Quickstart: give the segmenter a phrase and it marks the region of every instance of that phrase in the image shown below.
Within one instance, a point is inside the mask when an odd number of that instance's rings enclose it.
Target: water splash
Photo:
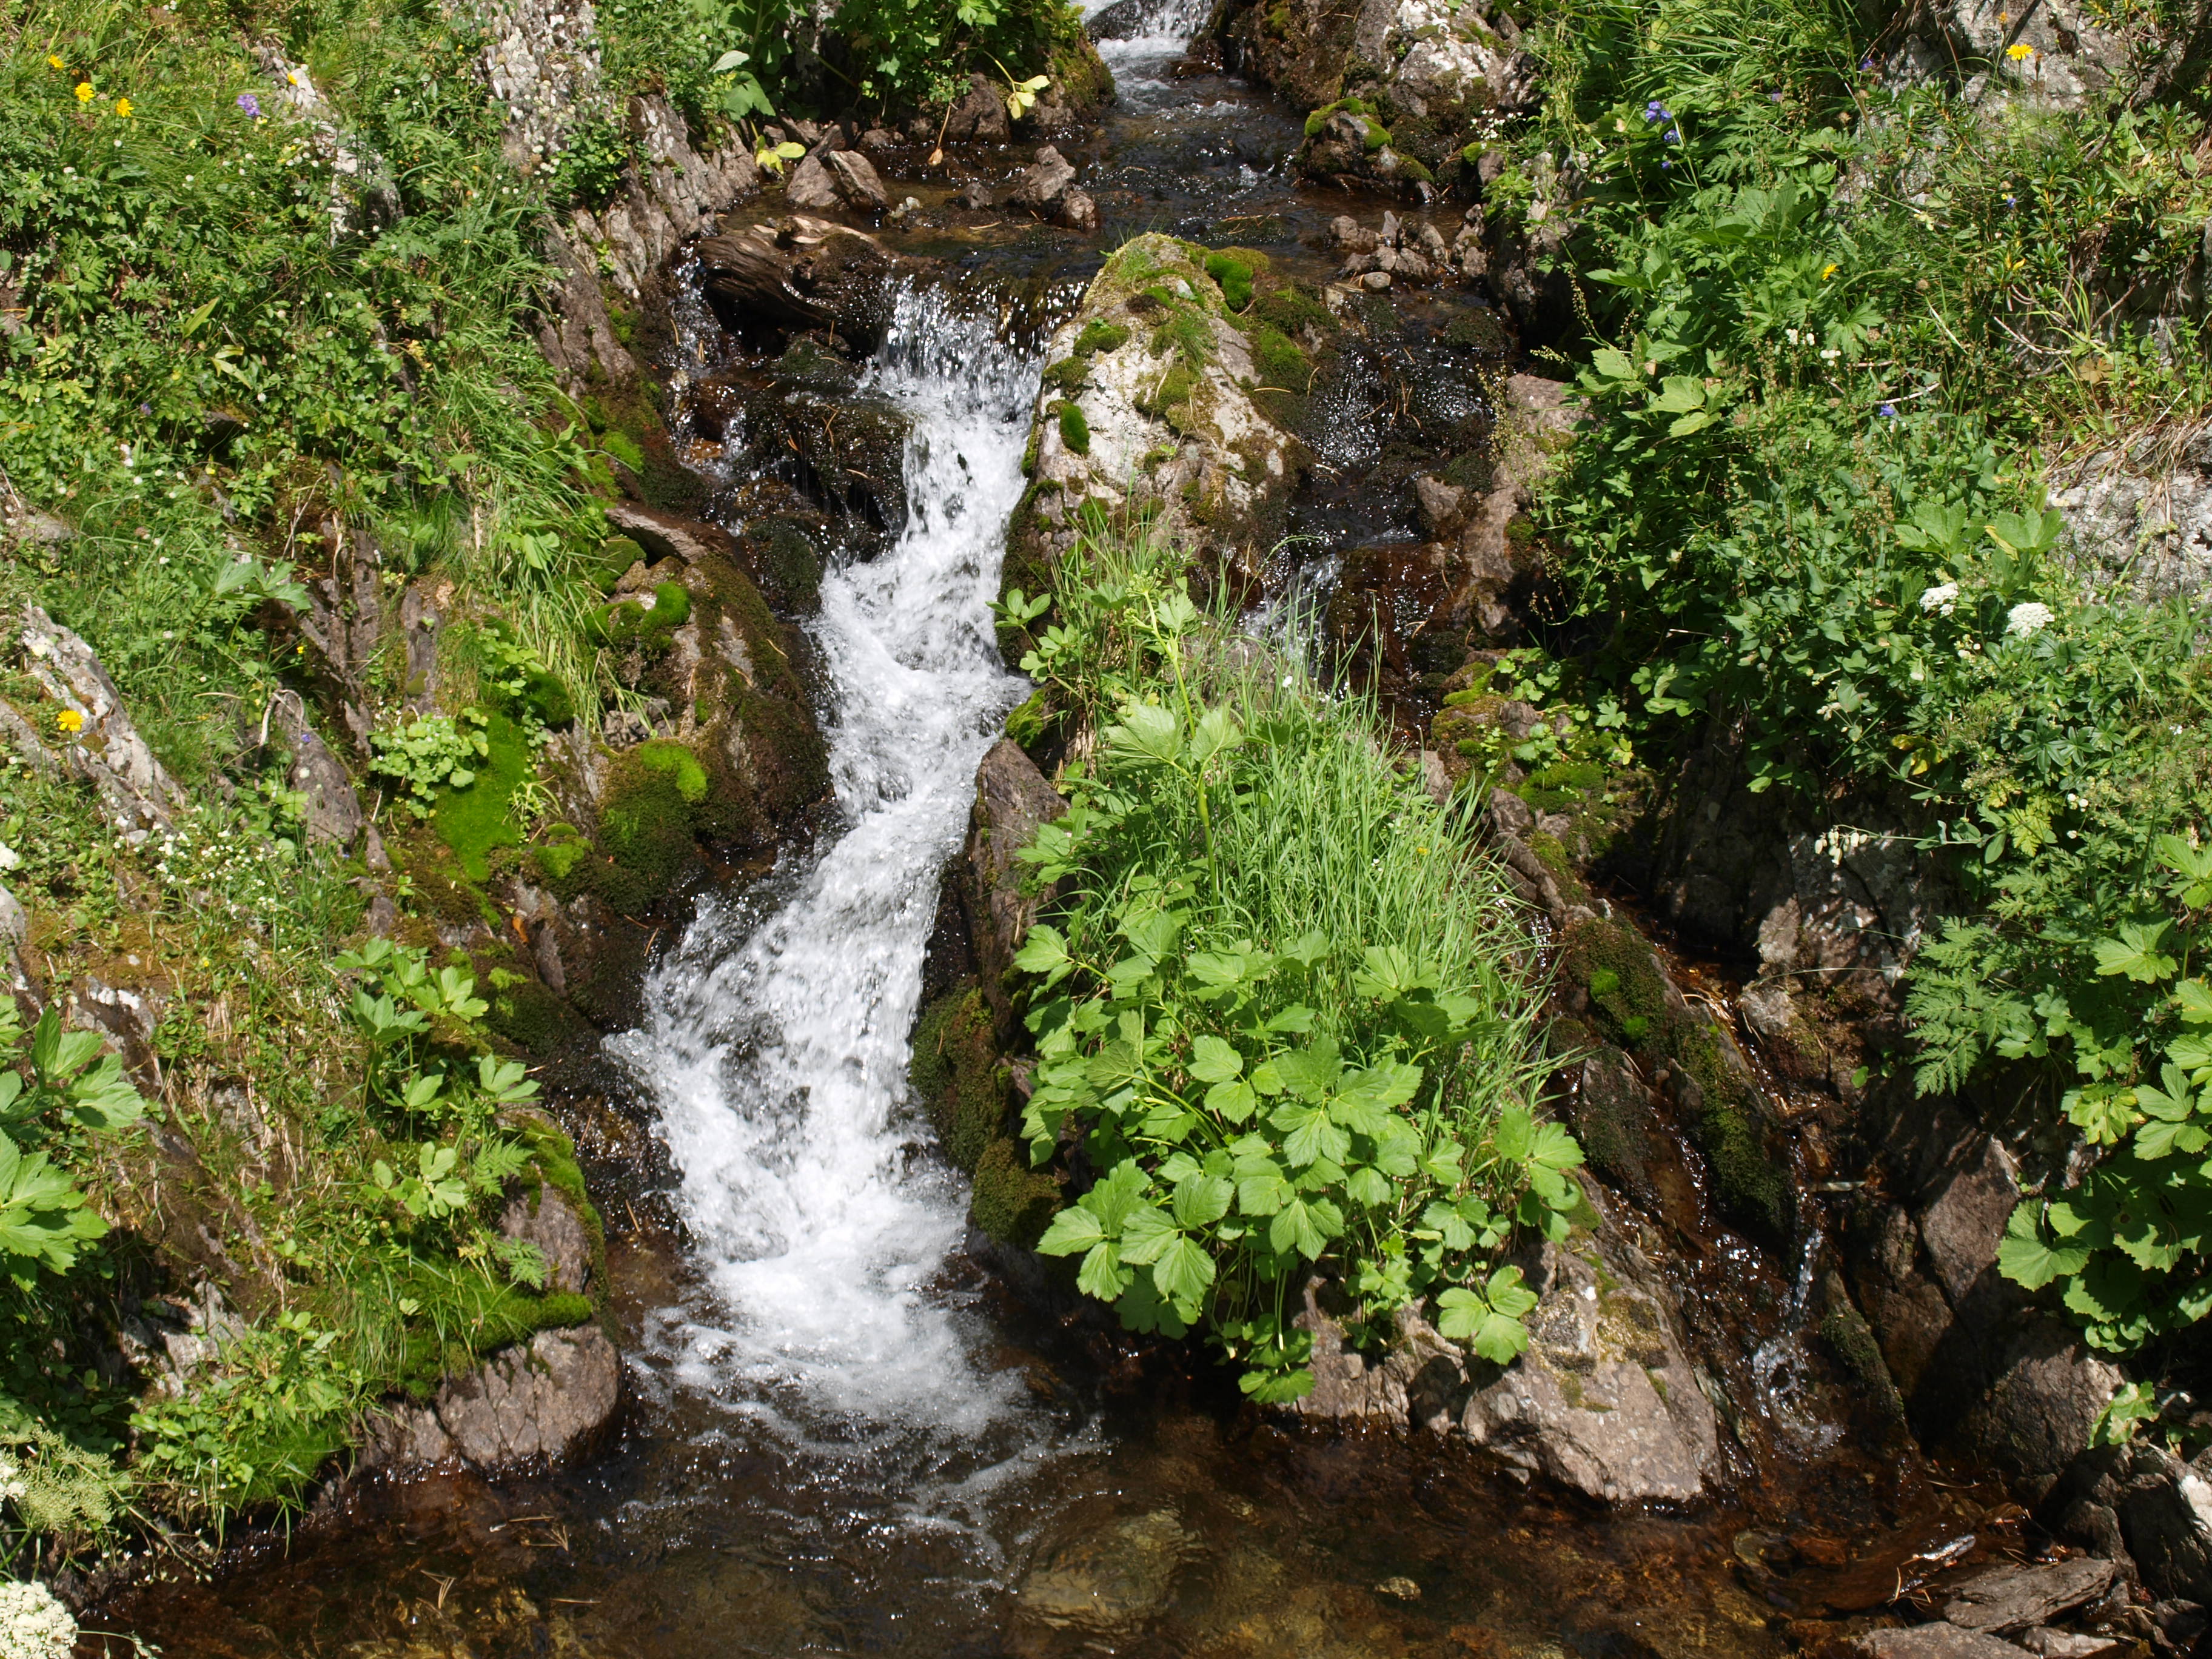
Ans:
[[[932,1288],[963,1232],[964,1195],[950,1173],[911,1152],[902,1081],[941,868],[962,842],[976,763],[1025,687],[998,659],[988,617],[1006,525],[1024,486],[1020,465],[1038,365],[934,295],[906,292],[867,385],[915,416],[905,461],[909,518],[897,541],[874,562],[845,564],[826,577],[814,634],[831,691],[824,717],[839,821],[813,859],[744,899],[713,899],[647,986],[647,1022],[613,1045],[659,1107],[661,1133],[681,1173],[680,1202],[710,1294],[661,1322],[661,1356],[678,1376],[799,1438],[864,1439],[887,1425],[975,1434],[1006,1413],[1015,1382],[976,1361],[985,1332]]]

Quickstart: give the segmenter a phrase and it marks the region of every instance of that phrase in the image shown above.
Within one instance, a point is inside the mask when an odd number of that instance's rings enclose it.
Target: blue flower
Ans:
[[[1658,100],[1653,99],[1647,103],[1644,116],[1648,125],[1665,121],[1672,121],[1674,118]]]
[[[262,118],[262,111],[256,96],[251,92],[240,94],[235,101],[237,106],[250,118],[257,120]]]
[[[1662,163],[1662,168],[1671,170],[1674,164],[1672,157],[1663,158]]]
[[[2013,208],[2017,206],[2017,196],[2008,194],[2003,198],[2005,204],[2008,208]]]
[[[1681,140],[1678,129],[1670,128],[1664,135],[1664,141],[1672,143],[1680,143]]]
[[[1894,419],[1899,418],[1898,411],[1893,403],[1885,401],[1878,409],[1878,418]]]
[[[1771,101],[1779,104],[1784,101],[1784,94],[1779,91],[1774,91],[1768,94]]]

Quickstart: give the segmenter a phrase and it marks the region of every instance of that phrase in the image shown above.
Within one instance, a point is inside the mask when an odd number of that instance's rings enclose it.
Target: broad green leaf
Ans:
[[[1094,1213],[1079,1205],[1061,1209],[1056,1213],[1035,1248],[1040,1254],[1057,1256],[1071,1255],[1091,1249],[1106,1238],[1106,1231]]]
[[[1188,1232],[1197,1231],[1218,1221],[1229,1212],[1234,1191],[1231,1180],[1203,1172],[1188,1176],[1177,1182],[1170,1202],[1176,1225]]]
[[[2150,984],[2169,976],[2178,969],[2178,961],[2161,948],[2172,930],[2166,923],[2160,921],[2148,924],[2126,923],[2118,927],[2118,937],[2096,943],[2097,973],[2107,976],[2124,975],[2135,982]]]
[[[1151,1265],[1178,1235],[1173,1223],[1165,1211],[1146,1203],[1132,1209],[1123,1221],[1121,1239],[1122,1261],[1132,1265]]]
[[[1101,1242],[1091,1248],[1079,1268],[1077,1281],[1080,1291],[1110,1304],[1127,1290],[1135,1275],[1121,1265],[1117,1246],[1110,1242]]]
[[[1217,1036],[1201,1034],[1193,1038],[1193,1053],[1189,1068],[1190,1076],[1200,1081],[1213,1084],[1225,1083],[1242,1075],[1243,1058],[1234,1047]]]
[[[1205,1250],[1188,1237],[1176,1237],[1160,1252],[1153,1267],[1153,1281],[1162,1294],[1193,1312],[1215,1279],[1215,1265]]]
[[[1207,1109],[1233,1126],[1242,1126],[1251,1119],[1256,1109],[1257,1098],[1251,1085],[1242,1080],[1216,1083],[1207,1091],[1204,1103]]]
[[[2086,1246],[2055,1244],[2045,1237],[2038,1220],[2039,1200],[2027,1199],[2014,1208],[1997,1250],[1997,1263],[2003,1276],[2031,1291],[2039,1289],[2056,1279],[2080,1273],[2092,1255]]]

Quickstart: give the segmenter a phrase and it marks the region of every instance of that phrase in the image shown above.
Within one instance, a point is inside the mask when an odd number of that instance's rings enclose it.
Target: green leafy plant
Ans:
[[[21,1289],[31,1289],[40,1268],[58,1273],[70,1270],[85,1245],[106,1235],[107,1224],[66,1171],[53,1164],[40,1143],[71,1133],[106,1134],[126,1129],[143,1119],[148,1107],[98,1033],[64,1031],[57,1008],[49,1004],[27,1041],[12,998],[0,997],[0,1266]]]
[[[1040,1251],[1079,1257],[1078,1284],[1139,1330],[1201,1331],[1243,1370],[1243,1389],[1260,1400],[1291,1400],[1310,1387],[1309,1335],[1294,1326],[1301,1285],[1316,1272],[1342,1283],[1360,1334],[1381,1337],[1396,1314],[1434,1298],[1444,1327],[1487,1356],[1511,1348],[1531,1300],[1489,1262],[1518,1228],[1560,1238],[1583,1201],[1572,1139],[1531,1109],[1540,1066],[1530,1030],[1532,993],[1511,974],[1480,894],[1495,884],[1459,819],[1437,807],[1373,748],[1368,705],[1333,702],[1294,674],[1237,672],[1158,546],[1139,538],[1117,554],[1098,545],[1064,566],[1056,621],[1034,653],[1054,685],[1083,702],[1131,688],[1098,738],[1095,770],[1073,773],[1070,810],[1017,855],[1064,896],[1018,953],[1039,1061],[1021,1124],[1035,1165],[1079,1143],[1097,1180],[1046,1229]],[[1013,596],[1009,611],[1035,621],[1034,603]],[[1150,680],[1164,700],[1139,701],[1133,688]]]
[[[489,722],[481,710],[470,708],[457,715],[429,714],[380,726],[371,732],[372,770],[392,780],[404,790],[398,802],[418,819],[428,817],[441,788],[465,789],[475,782],[478,767],[490,755],[489,741],[483,728]]]

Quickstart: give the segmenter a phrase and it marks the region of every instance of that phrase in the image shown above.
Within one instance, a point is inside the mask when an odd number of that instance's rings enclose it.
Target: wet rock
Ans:
[[[1006,199],[1008,206],[1020,208],[1080,232],[1097,228],[1096,205],[1089,196],[1073,186],[1077,170],[1051,145],[1039,147],[1033,165],[1021,173]]]
[[[1033,841],[1039,827],[1064,815],[1066,805],[1026,753],[1010,738],[1000,738],[979,764],[969,837],[954,879],[965,913],[986,997],[990,1001],[1002,1038],[1012,1034],[1015,1013],[1003,981],[1039,909],[1052,896],[1052,889],[1033,896],[1021,891],[1023,870],[1013,854]]]
[[[2092,1449],[2079,1456],[2046,1496],[2037,1517],[2057,1534],[2134,1571],[2144,1585],[2160,1597],[2212,1602],[2212,1473],[2202,1457],[2197,1464],[2185,1463],[2162,1448],[2148,1443]]]
[[[2049,1565],[2008,1564],[1981,1574],[1953,1589],[1942,1607],[1944,1620],[1959,1627],[2008,1635],[2050,1622],[2058,1615],[2103,1595],[2113,1583],[2117,1572],[2111,1561],[2084,1558]]]
[[[529,1342],[502,1350],[473,1370],[445,1381],[431,1405],[398,1405],[370,1420],[364,1435],[359,1466],[365,1470],[397,1474],[460,1462],[487,1474],[562,1465],[584,1455],[611,1421],[621,1401],[622,1367],[619,1353],[596,1324],[538,1333]]]
[[[990,186],[983,180],[970,180],[952,199],[956,206],[969,211],[988,211],[994,205],[994,195]]]
[[[2041,1659],[2122,1659],[2132,1645],[2126,1638],[2114,1635],[2035,1628],[2021,1633],[2014,1638],[2021,1648]]]
[[[885,191],[874,167],[865,155],[856,150],[833,150],[826,160],[836,179],[839,196],[849,206],[858,211],[881,212],[889,204]]]
[[[1613,1504],[1693,1500],[1720,1472],[1717,1420],[1683,1345],[1677,1318],[1654,1261],[1607,1214],[1595,1194],[1601,1226],[1563,1245],[1547,1243],[1523,1269],[1540,1301],[1528,1318],[1531,1347],[1501,1373],[1473,1359],[1416,1316],[1401,1315],[1398,1337],[1378,1359],[1351,1349],[1318,1291],[1310,1290],[1299,1324],[1315,1333],[1314,1389],[1297,1407],[1304,1415],[1407,1423],[1463,1437],[1517,1471],[1536,1474]]]
[[[1182,1560],[1195,1548],[1196,1540],[1171,1509],[1119,1519],[1102,1528],[1066,1537],[1047,1547],[1024,1576],[1014,1595],[1018,1613],[1049,1626],[1107,1630],[1127,1626],[1157,1611],[1166,1603]]]
[[[1011,125],[1003,100],[994,83],[981,73],[971,76],[969,89],[954,102],[943,122],[942,133],[945,142],[974,141],[1000,142],[1010,137]]]
[[[595,210],[577,209],[547,240],[548,256],[562,274],[538,343],[573,396],[582,398],[595,373],[617,386],[635,385],[639,368],[615,332],[603,298],[602,282],[610,283],[628,305],[639,306],[677,248],[714,227],[714,216],[760,191],[763,177],[749,144],[738,141],[703,153],[691,146],[688,123],[662,94],[654,92],[629,100],[628,125],[635,157],[615,198]]]
[[[811,154],[796,163],[787,185],[786,199],[789,206],[811,212],[836,209],[842,201],[837,179],[823,160]]]
[[[880,343],[890,316],[889,285],[903,264],[872,236],[818,219],[798,214],[778,224],[756,224],[734,235],[703,237],[696,246],[703,292],[719,319],[731,332],[744,336],[831,329],[857,349],[871,350]]]
[[[118,690],[91,647],[71,630],[54,623],[40,607],[32,604],[25,608],[20,633],[27,671],[54,705],[55,730],[69,732],[69,743],[61,757],[70,770],[94,785],[114,827],[131,834],[168,829],[190,802],[134,727]]]
[[[858,142],[859,149],[872,156],[888,156],[903,147],[902,141],[893,132],[879,127],[870,129],[864,132]]]
[[[1851,1638],[1843,1650],[1856,1659],[2021,1659],[2024,1649],[1982,1632],[1965,1630],[1945,1622],[1914,1626],[1870,1631]]]

